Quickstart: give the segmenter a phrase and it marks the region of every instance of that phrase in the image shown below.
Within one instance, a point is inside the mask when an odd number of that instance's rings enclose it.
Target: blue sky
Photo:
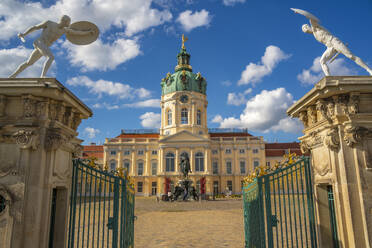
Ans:
[[[119,134],[121,129],[150,128],[159,126],[160,116],[160,82],[167,72],[174,72],[176,57],[181,45],[181,36],[184,32],[189,39],[185,46],[191,55],[191,63],[195,73],[200,71],[207,80],[208,110],[208,127],[245,127],[254,135],[262,135],[268,141],[295,141],[301,134],[302,125],[296,120],[289,119],[284,112],[287,108],[311,89],[314,83],[324,76],[317,61],[326,48],[312,37],[314,36],[301,32],[301,25],[308,22],[306,18],[292,12],[289,8],[299,8],[309,11],[320,19],[322,25],[348,45],[351,51],[372,67],[372,32],[372,0],[346,1],[281,1],[219,0],[88,0],[31,1],[1,0],[0,5],[0,77],[8,77],[32,51],[32,42],[40,32],[36,32],[26,37],[26,43],[22,43],[15,34],[23,32],[30,26],[46,20],[58,21],[63,14],[71,16],[73,22],[85,20],[95,23],[101,30],[100,39],[88,46],[74,46],[63,37],[51,47],[56,59],[48,75],[57,78],[89,106],[94,112],[93,117],[83,121],[79,128],[79,137],[85,140],[85,144],[92,142],[102,143],[106,137],[113,137]],[[369,75],[361,68],[341,55],[330,65],[332,75]],[[22,73],[19,77],[39,77],[43,59]]]

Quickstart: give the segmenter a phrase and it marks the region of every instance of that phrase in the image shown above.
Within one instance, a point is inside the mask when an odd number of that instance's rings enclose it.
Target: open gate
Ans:
[[[69,221],[68,248],[85,248],[89,247],[125,248],[134,246],[134,189],[127,176],[120,167],[117,172],[109,172],[102,170],[91,161],[87,164],[79,159],[73,160],[73,171]]]
[[[294,162],[290,156],[286,163],[276,165],[275,168],[260,167],[255,171],[254,175],[248,177],[248,182],[243,188],[244,210],[245,238],[245,247],[253,247],[257,248],[262,247],[317,247],[314,216],[313,195],[309,157],[301,157],[298,161]]]

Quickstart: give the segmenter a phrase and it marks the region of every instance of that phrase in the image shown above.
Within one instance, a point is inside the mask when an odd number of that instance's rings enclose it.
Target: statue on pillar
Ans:
[[[190,163],[189,158],[187,153],[183,153],[181,156],[181,160],[180,165],[181,171],[183,174],[184,178],[188,178],[188,175],[191,171]]]
[[[28,67],[32,65],[44,55],[47,59],[44,64],[41,77],[46,77],[46,74],[54,59],[54,56],[49,47],[64,34],[66,34],[66,38],[72,43],[78,45],[86,45],[95,41],[98,37],[99,31],[96,25],[90,22],[84,21],[77,22],[70,25],[71,21],[70,17],[64,14],[58,23],[51,21],[47,21],[31,27],[23,33],[19,33],[18,36],[22,42],[25,42],[24,37],[33,32],[41,29],[42,31],[41,35],[33,42],[34,49],[27,61],[21,64],[11,76],[10,74],[10,78],[15,78],[20,73]]]
[[[349,49],[343,42],[333,35],[325,28],[319,24],[320,20],[310,13],[306,11],[299,9],[291,8],[294,12],[300,14],[304,16],[310,20],[310,27],[307,23],[302,26],[302,31],[305,33],[313,34],[316,40],[328,47],[321,57],[320,62],[323,71],[326,76],[330,76],[329,68],[328,67],[327,62],[332,63],[340,53],[344,55],[366,70],[372,76],[372,69],[367,66],[360,58],[351,53]]]

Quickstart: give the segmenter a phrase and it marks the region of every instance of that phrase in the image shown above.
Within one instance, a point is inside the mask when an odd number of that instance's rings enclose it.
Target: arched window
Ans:
[[[175,155],[171,152],[170,152],[166,154],[166,171],[169,172],[174,172],[175,170]]]
[[[123,161],[123,166],[128,172],[129,174],[130,168],[130,160],[127,159]]]
[[[204,171],[204,158],[203,153],[199,152],[197,154],[196,152],[195,159],[195,171]]]
[[[139,176],[143,175],[144,163],[142,160],[139,160],[137,163],[137,171]]]
[[[110,167],[109,168],[110,172],[112,172],[116,170],[116,161],[115,160],[111,160],[110,163]]]
[[[188,124],[188,110],[185,108],[184,107],[181,111],[181,124]]]
[[[169,108],[167,111],[167,125],[172,125],[172,112]]]
[[[201,110],[197,110],[197,125],[201,125]]]

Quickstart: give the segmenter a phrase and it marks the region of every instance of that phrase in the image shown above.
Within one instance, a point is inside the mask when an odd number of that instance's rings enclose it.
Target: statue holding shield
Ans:
[[[21,64],[11,76],[10,74],[10,78],[14,78],[25,69],[33,64],[43,56],[45,56],[47,59],[44,64],[42,72],[40,77],[46,77],[46,74],[52,63],[54,59],[54,57],[49,47],[58,39],[64,34],[66,34],[66,38],[72,43],[78,45],[84,45],[89,44],[95,41],[98,37],[99,31],[96,25],[92,23],[84,21],[74,23],[70,25],[71,21],[70,16],[64,15],[60,20],[60,22],[58,23],[51,21],[47,21],[37,25],[31,27],[23,33],[19,33],[18,36],[25,43],[24,37],[33,32],[37,30],[42,29],[42,33],[33,43],[34,49],[31,54],[28,60]]]

